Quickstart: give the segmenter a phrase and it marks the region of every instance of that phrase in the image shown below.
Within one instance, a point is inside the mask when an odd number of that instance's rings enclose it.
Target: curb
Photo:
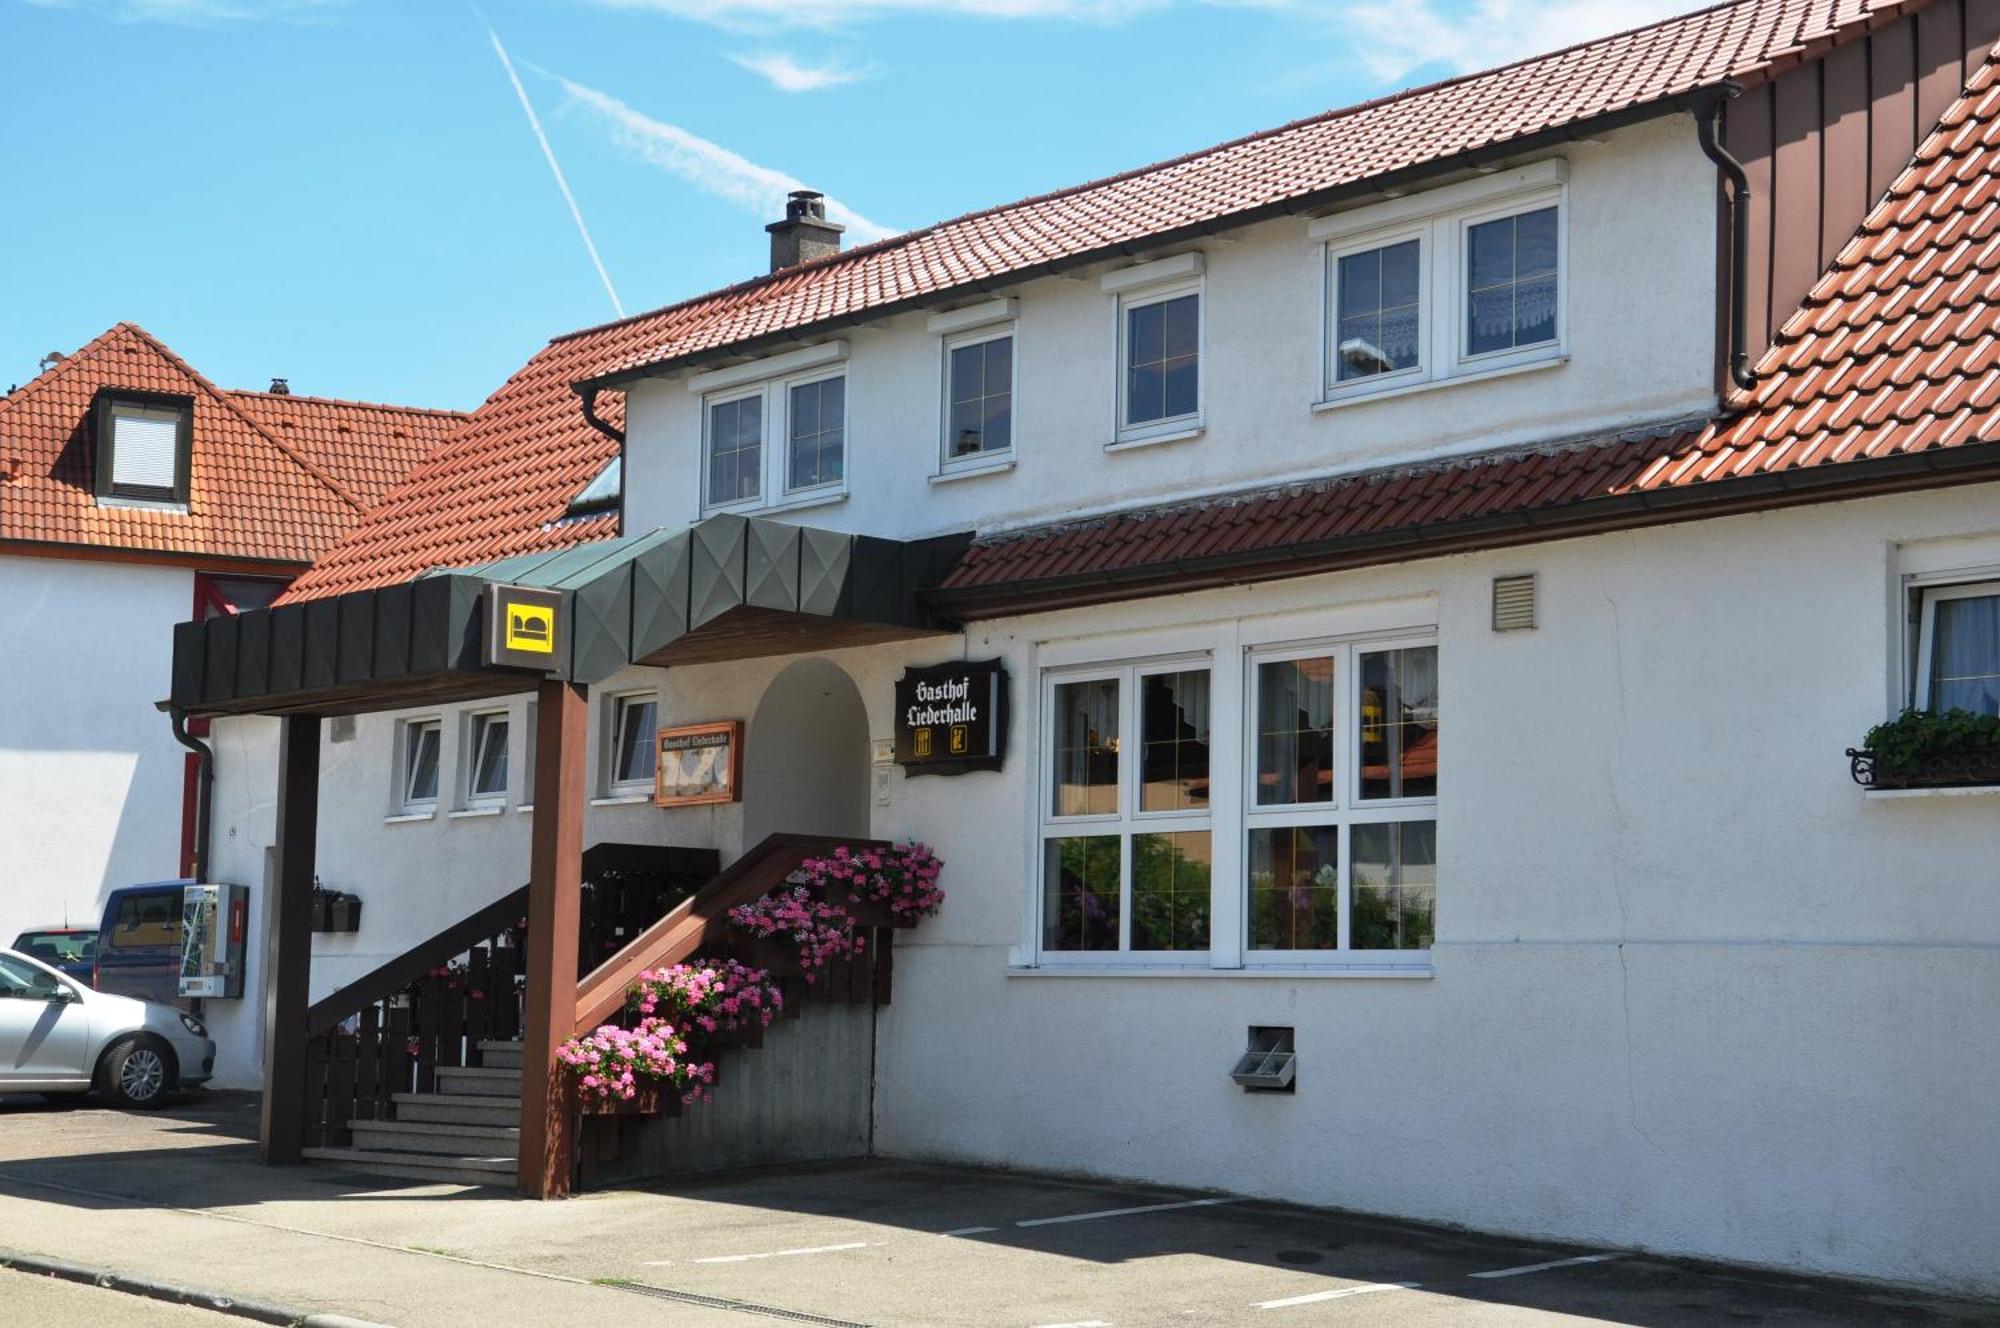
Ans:
[[[263,1301],[241,1298],[31,1254],[0,1248],[0,1268],[90,1285],[165,1302],[184,1305],[283,1328],[389,1328],[382,1325],[338,1314],[316,1313]]]

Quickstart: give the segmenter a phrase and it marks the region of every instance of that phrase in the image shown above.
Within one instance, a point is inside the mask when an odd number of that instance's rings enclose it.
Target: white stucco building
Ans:
[[[268,630],[296,633],[307,664],[218,700],[217,869],[226,879],[268,882],[283,841],[273,734],[285,723],[318,753],[317,873],[368,901],[363,928],[313,950],[313,1002],[529,880],[537,733],[554,682],[410,650],[382,666],[383,623],[478,624],[410,601],[483,581],[553,591],[565,616],[563,684],[589,690],[580,841],[689,846],[736,859],[775,831],[928,841],[948,864],[944,912],[898,941],[894,999],[874,1024],[873,1148],[894,1155],[1139,1178],[1516,1233],[1989,1294],[2000,1292],[2000,1152],[1986,1123],[2000,1086],[1997,786],[1863,787],[1844,753],[1905,707],[2000,712],[2000,463],[1992,405],[1991,215],[1957,186],[1990,170],[1992,64],[1978,6],[1946,7],[1954,41],[1919,58],[1889,16],[1814,11],[1803,34],[1746,0],[1722,24],[1677,19],[1629,38],[1519,66],[848,252],[785,262],[833,240],[809,196],[777,228],[770,278],[551,343],[454,436],[446,454],[301,579]],[[908,669],[998,660],[1009,716],[996,767],[942,775],[909,754],[896,686]],[[741,801],[656,806],[651,734],[709,720],[745,725]],[[272,1039],[251,1002],[217,1017],[226,1077],[253,1083]],[[1842,113],[1854,70],[1872,60],[1871,97],[1915,97],[1922,133]],[[1295,1054],[1287,1091],[1245,1092],[1228,1071],[1258,1037]],[[334,622],[374,632],[375,656],[310,679]],[[570,504],[613,459],[622,467],[622,527]],[[1800,115],[1831,144],[1805,172],[1788,149]]]

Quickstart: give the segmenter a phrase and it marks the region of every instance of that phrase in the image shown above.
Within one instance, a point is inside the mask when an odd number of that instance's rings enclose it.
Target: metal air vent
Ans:
[[[1537,592],[1535,574],[1495,577],[1492,584],[1492,629],[1497,632],[1532,629],[1536,626]]]
[[[1248,1091],[1294,1092],[1295,1088],[1295,1053],[1293,1049],[1293,1029],[1289,1027],[1252,1027],[1249,1031],[1249,1046],[1230,1073],[1233,1080]]]

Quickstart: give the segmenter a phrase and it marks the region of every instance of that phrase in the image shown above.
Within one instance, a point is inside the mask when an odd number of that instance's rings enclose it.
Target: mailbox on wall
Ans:
[[[203,883],[184,886],[178,994],[183,997],[237,999],[243,996],[248,892],[245,886],[215,883]]]

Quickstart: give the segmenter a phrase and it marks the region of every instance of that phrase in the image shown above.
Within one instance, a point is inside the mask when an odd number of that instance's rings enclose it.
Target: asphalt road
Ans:
[[[1356,1324],[1371,1328],[1780,1325],[2000,1324],[2000,1306],[1912,1296],[1868,1287],[1690,1265],[1624,1251],[1569,1248],[1220,1195],[889,1161],[784,1169],[538,1205],[498,1190],[416,1185],[312,1169],[265,1169],[254,1162],[254,1098],[217,1094],[153,1116],[0,1101],[0,1244],[230,1294],[414,1328],[494,1321],[598,1327],[608,1319],[749,1328],[778,1316],[835,1325],[1108,1328],[1173,1324]]]

